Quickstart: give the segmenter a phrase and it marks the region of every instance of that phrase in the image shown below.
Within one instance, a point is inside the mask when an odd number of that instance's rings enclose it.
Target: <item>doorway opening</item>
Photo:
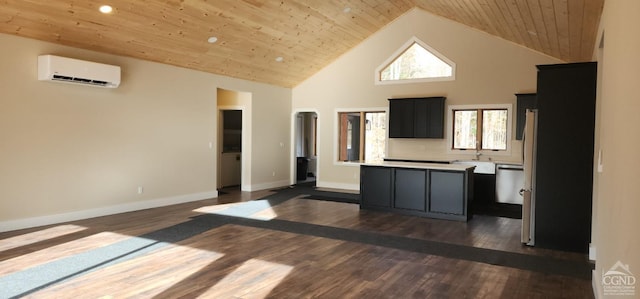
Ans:
[[[222,136],[221,140],[222,146],[220,165],[221,170],[220,173],[220,188],[235,187],[239,187],[241,184],[241,167],[242,145],[242,110],[221,110],[220,114],[222,126]]]
[[[250,175],[250,166],[251,146],[250,142],[251,134],[251,109],[252,93],[221,89],[217,89],[217,111],[218,115],[217,132],[217,189],[220,194],[222,188],[227,189],[236,189],[243,191],[251,186]]]
[[[310,111],[295,112],[293,117],[294,155],[293,172],[292,172],[295,184],[305,184],[315,186],[318,176],[318,113]]]

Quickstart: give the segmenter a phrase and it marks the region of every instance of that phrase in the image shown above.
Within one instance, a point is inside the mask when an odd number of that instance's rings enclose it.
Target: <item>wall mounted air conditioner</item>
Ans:
[[[38,58],[38,80],[45,81],[59,82],[88,85],[109,88],[116,88],[120,85],[121,71],[119,66],[116,66],[69,58],[51,55],[40,55]]]

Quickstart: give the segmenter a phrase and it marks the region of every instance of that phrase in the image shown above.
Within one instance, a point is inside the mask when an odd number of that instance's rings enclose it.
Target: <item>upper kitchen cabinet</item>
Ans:
[[[422,98],[402,98],[389,100],[389,138],[443,138],[444,134],[444,105],[445,97],[426,97]]]
[[[517,105],[516,118],[516,140],[522,140],[523,136],[523,132],[525,124],[525,117],[527,109],[536,109],[536,93],[523,93],[521,94],[516,94]]]

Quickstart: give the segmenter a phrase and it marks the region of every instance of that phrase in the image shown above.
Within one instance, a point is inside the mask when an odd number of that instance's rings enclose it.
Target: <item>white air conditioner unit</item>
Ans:
[[[51,55],[40,55],[38,58],[38,80],[79,84],[110,88],[116,88],[120,85],[121,71],[119,66],[115,66]]]

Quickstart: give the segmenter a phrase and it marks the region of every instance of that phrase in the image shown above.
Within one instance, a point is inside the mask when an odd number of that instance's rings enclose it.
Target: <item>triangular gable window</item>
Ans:
[[[409,83],[416,82],[443,81],[455,80],[455,63],[445,57],[421,41],[414,37],[409,41],[376,70],[376,83],[381,84]]]

